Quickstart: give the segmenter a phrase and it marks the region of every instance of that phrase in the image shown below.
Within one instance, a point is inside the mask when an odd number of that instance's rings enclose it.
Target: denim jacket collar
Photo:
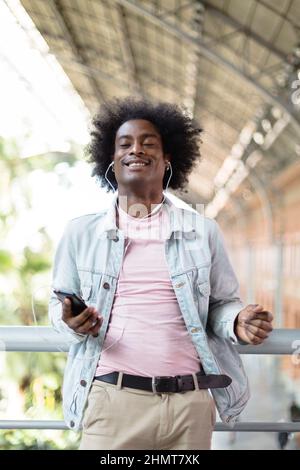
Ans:
[[[177,206],[168,196],[165,192],[164,194],[165,198],[165,203],[163,206],[163,210],[167,212],[169,216],[170,226],[170,230],[169,239],[173,232],[178,232],[188,233],[193,232],[199,232],[199,215],[193,208],[185,208]],[[105,233],[111,238],[115,238],[117,236],[118,228],[116,222],[116,204],[118,196],[118,190],[114,194],[110,205],[106,211],[104,218],[99,221],[97,228],[97,236],[100,237]]]

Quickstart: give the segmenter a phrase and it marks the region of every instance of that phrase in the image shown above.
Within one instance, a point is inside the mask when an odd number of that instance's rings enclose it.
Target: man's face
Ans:
[[[130,120],[121,125],[116,134],[115,143],[114,165],[115,175],[119,189],[128,188],[141,188],[158,190],[162,190],[162,185],[166,167],[166,161],[169,160],[168,155],[164,155],[161,137],[154,125],[150,121],[137,119],[135,120]]]

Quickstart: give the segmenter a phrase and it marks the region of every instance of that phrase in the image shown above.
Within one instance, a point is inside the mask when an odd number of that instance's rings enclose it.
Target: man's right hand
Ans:
[[[79,315],[75,316],[72,313],[72,305],[70,299],[66,298],[62,305],[62,318],[65,323],[73,330],[77,333],[82,334],[90,334],[95,337],[97,337],[100,328],[103,322],[103,317],[99,313],[94,307],[89,307],[82,311]]]

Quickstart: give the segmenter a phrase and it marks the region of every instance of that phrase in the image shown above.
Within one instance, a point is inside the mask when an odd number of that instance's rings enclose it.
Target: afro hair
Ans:
[[[164,154],[171,154],[172,170],[173,171],[169,186],[173,189],[183,189],[187,182],[187,178],[196,163],[200,161],[200,146],[202,129],[198,127],[193,119],[189,116],[187,111],[175,104],[160,102],[156,103],[143,99],[129,97],[124,99],[117,99],[102,103],[98,113],[92,118],[91,140],[85,150],[87,161],[93,165],[92,176],[97,176],[102,186],[110,190],[112,189],[105,178],[106,170],[112,161],[115,150],[115,136],[120,126],[129,120],[142,119],[151,122],[161,135]],[[112,171],[108,176],[114,188],[117,189],[117,182]],[[165,174],[162,187],[166,185],[169,174]]]

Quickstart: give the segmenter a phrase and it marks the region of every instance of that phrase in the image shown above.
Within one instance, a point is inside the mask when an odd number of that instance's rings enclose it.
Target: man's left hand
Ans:
[[[255,345],[261,344],[268,336],[273,329],[272,325],[273,315],[269,312],[265,310],[263,306],[259,305],[252,305],[250,304],[240,311],[235,321],[235,326],[234,330],[237,337],[241,340],[247,343]]]

